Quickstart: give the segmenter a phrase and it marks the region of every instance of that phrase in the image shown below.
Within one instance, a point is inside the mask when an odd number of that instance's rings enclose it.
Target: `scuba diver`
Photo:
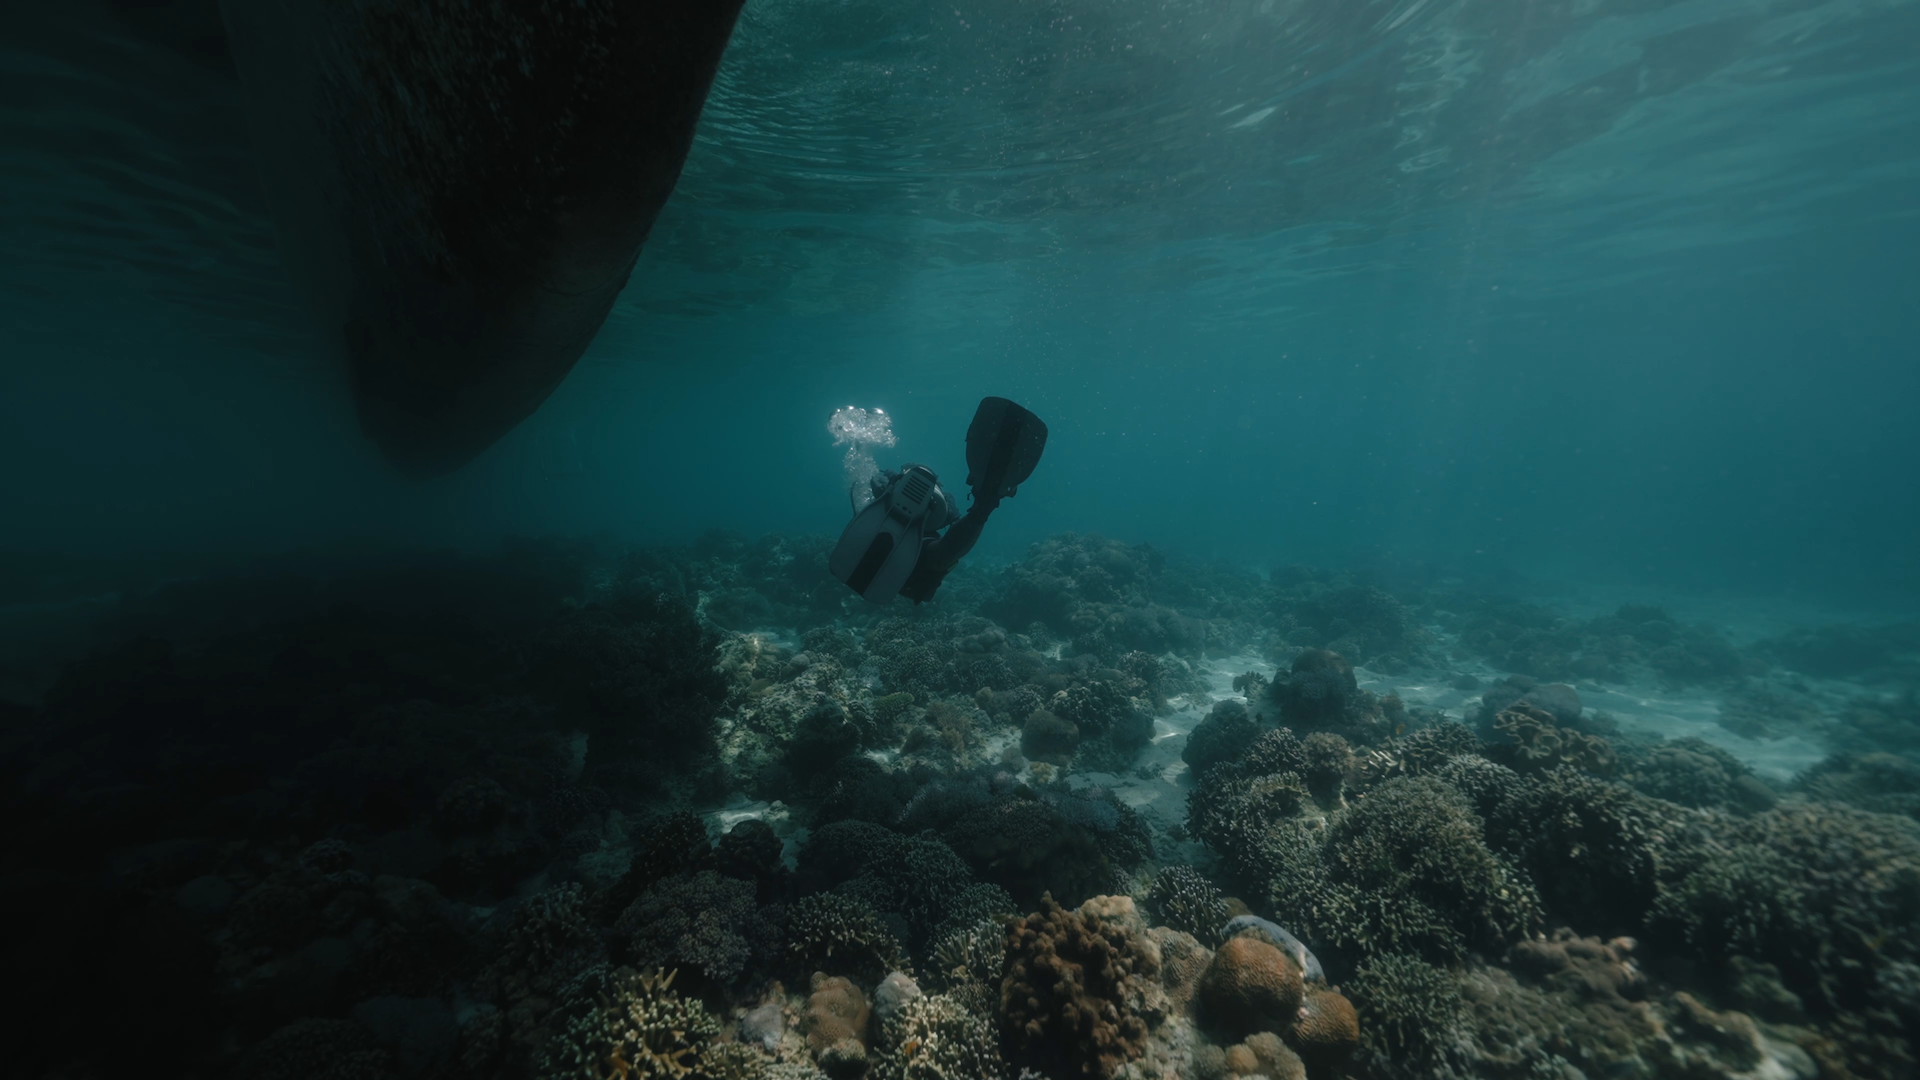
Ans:
[[[898,593],[918,603],[931,599],[948,573],[973,548],[990,514],[1032,473],[1046,444],[1047,428],[1037,416],[1006,398],[988,397],[981,401],[966,434],[967,479],[973,506],[963,515],[956,515],[952,498],[940,486],[937,475],[925,466],[910,463],[871,480],[873,500],[856,514],[829,557],[829,571],[870,602],[886,605]]]

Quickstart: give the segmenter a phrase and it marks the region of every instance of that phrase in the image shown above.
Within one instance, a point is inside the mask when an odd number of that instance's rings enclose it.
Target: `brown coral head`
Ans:
[[[1295,1020],[1287,1034],[1290,1041],[1302,1058],[1312,1066],[1329,1065],[1346,1061],[1359,1042],[1359,1023],[1355,1007],[1338,991],[1314,987],[1307,992],[1296,1012]]]
[[[1200,982],[1199,999],[1209,1022],[1234,1034],[1282,1030],[1290,1024],[1303,997],[1304,987],[1300,968],[1283,951],[1259,937],[1245,936],[1228,940],[1220,947]]]
[[[859,987],[844,977],[827,977],[816,973],[802,1020],[802,1027],[810,1048],[818,1055],[847,1039],[865,1042],[871,1011],[866,997]]]
[[[1307,1080],[1306,1066],[1301,1057],[1276,1034],[1269,1032],[1260,1032],[1248,1036],[1242,1046],[1253,1054],[1257,1066],[1254,1072],[1273,1080]]]

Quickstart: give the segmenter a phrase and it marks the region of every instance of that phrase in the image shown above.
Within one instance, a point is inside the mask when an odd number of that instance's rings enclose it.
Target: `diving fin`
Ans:
[[[985,397],[980,403],[966,435],[967,482],[977,500],[997,503],[1000,498],[1015,495],[1018,486],[1030,476],[1042,455],[1047,437],[1047,426],[1033,413],[1004,397]]]
[[[936,497],[937,481],[932,471],[917,465],[908,467],[848,525],[829,557],[829,572],[872,603],[885,604],[897,594],[918,561],[924,541],[924,524],[930,506]]]

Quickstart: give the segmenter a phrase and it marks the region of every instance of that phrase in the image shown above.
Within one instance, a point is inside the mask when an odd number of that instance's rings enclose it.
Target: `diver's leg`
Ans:
[[[990,505],[976,505],[940,537],[927,542],[914,569],[901,589],[901,594],[917,602],[929,600],[948,574],[976,543],[994,506]]]
[[[933,543],[931,551],[923,555],[923,562],[931,555],[938,559],[943,572],[949,570],[974,547],[992,511],[992,506],[975,506],[950,528],[939,540]]]

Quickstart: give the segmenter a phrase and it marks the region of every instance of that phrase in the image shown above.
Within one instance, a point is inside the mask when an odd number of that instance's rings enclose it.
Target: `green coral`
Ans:
[[[997,922],[1000,917],[1018,914],[1018,907],[1009,893],[998,885],[984,883],[969,886],[954,897],[943,909],[945,916],[934,929],[929,940],[936,943],[952,933],[968,929],[982,922]]]
[[[1401,953],[1386,953],[1362,962],[1342,988],[1353,1002],[1360,1021],[1363,1056],[1416,1067],[1439,1064],[1455,1037],[1463,1019],[1456,980],[1450,973],[1413,956]]]
[[[623,912],[614,929],[627,948],[631,961],[643,968],[686,966],[723,985],[740,976],[757,955],[765,956],[772,945],[766,923],[759,918],[754,883],[723,876],[713,871],[702,871],[696,874],[675,876],[657,883]]]
[[[787,957],[800,970],[843,974],[872,984],[894,970],[911,971],[911,966],[897,939],[871,906],[855,898],[833,893],[820,893],[800,898],[793,906],[789,915]]]
[[[1512,860],[1541,884],[1545,904],[1568,924],[1604,936],[1639,933],[1665,882],[1675,879],[1696,862],[1707,845],[1704,819],[1672,804],[1646,798],[1622,786],[1563,766],[1516,782],[1491,774],[1481,775],[1474,794],[1486,817],[1488,840],[1496,851]]]
[[[1658,901],[1656,928],[1681,937],[1704,963],[1721,964],[1730,952],[1775,965],[1813,1011],[1831,1014],[1851,1009],[1873,991],[1880,972],[1892,962],[1920,959],[1920,824],[1907,818],[1866,812],[1835,804],[1809,803],[1782,807],[1732,824],[1721,838],[1722,843]]]
[[[889,724],[896,720],[916,702],[913,693],[901,691],[874,698],[870,707],[871,712],[876,720]]]
[[[1795,781],[1795,787],[1813,799],[1847,803],[1861,809],[1883,813],[1901,814],[1920,820],[1920,763],[1910,758],[1883,752],[1869,752],[1858,754],[1843,753],[1831,756],[1812,767]]]
[[[1148,896],[1148,906],[1166,926],[1189,934],[1210,947],[1218,944],[1221,929],[1231,915],[1224,894],[1193,866],[1175,864],[1161,869]]]
[[[391,1075],[389,1056],[366,1029],[349,1019],[306,1018],[277,1029],[246,1055],[239,1072],[243,1080],[382,1080]]]
[[[1317,867],[1297,858],[1272,880],[1271,895],[1278,918],[1305,928],[1307,938],[1370,953],[1407,952],[1450,964],[1462,960],[1469,948],[1497,949],[1524,936],[1541,922],[1540,903],[1531,883],[1486,846],[1481,822],[1459,793],[1434,778],[1393,779],[1339,817],[1323,834]]]
[[[1745,764],[1724,749],[1694,737],[1685,737],[1642,748],[1635,748],[1622,755],[1622,780],[1642,793],[1689,807],[1740,810],[1763,809],[1773,801],[1772,795]]]
[[[641,973],[625,968],[614,971],[600,1005],[572,1019],[549,1043],[538,1068],[540,1080],[638,1080],[694,1078],[700,1080],[712,1074],[703,1067],[711,1044],[721,1027],[700,1002],[684,998],[672,990],[673,973]]]

